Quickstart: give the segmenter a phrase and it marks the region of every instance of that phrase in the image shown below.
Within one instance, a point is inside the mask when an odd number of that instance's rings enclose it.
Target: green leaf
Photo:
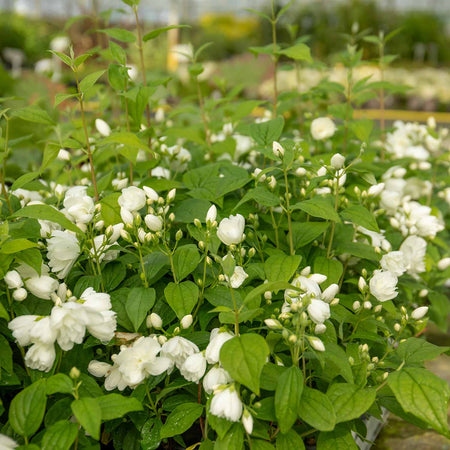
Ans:
[[[318,437],[317,444],[317,450],[359,450],[359,448],[356,444],[350,429],[347,424],[338,424],[333,431],[325,432],[320,432]]]
[[[305,422],[314,428],[321,431],[330,431],[334,429],[336,422],[336,416],[333,405],[327,395],[318,390],[305,386],[301,397],[298,412],[298,416]]]
[[[63,53],[55,51],[49,50],[50,52],[51,53],[58,57],[63,63],[70,67],[72,67],[72,59],[67,55],[66,55]]]
[[[39,176],[39,172],[28,172],[16,179],[12,185],[10,189],[13,191],[17,189],[21,188],[33,180],[38,176]]]
[[[279,197],[272,193],[266,188],[262,186],[259,186],[253,189],[249,189],[244,196],[233,209],[234,212],[238,208],[243,204],[249,201],[253,200],[260,204],[264,206],[271,207],[280,205],[280,201]]]
[[[327,280],[321,284],[322,290],[330,285],[334,283],[339,284],[339,282],[343,272],[343,266],[341,262],[337,260],[329,259],[325,257],[317,257],[314,261],[313,267],[314,269],[314,273],[319,273],[327,276]]]
[[[191,281],[185,281],[178,284],[172,282],[168,284],[164,290],[165,297],[168,303],[180,320],[186,315],[190,314],[197,303],[199,294],[198,286]]]
[[[57,422],[48,428],[45,432],[42,439],[41,446],[41,450],[69,450],[74,442],[78,434],[78,428],[77,424],[70,422],[66,420],[62,420]]]
[[[292,255],[278,254],[268,258],[264,264],[264,268],[266,275],[266,277],[269,282],[278,281],[287,281],[291,279],[298,267],[301,261],[302,257],[299,255]]]
[[[214,450],[242,450],[244,447],[244,433],[241,424],[235,422],[225,435],[224,437],[217,439],[214,446]]]
[[[353,205],[346,209],[341,212],[341,217],[345,220],[347,220],[357,225],[359,225],[371,231],[378,232],[380,231],[376,220],[374,215],[361,205]]]
[[[156,294],[154,288],[136,287],[131,289],[128,295],[126,304],[125,306],[127,314],[136,332],[137,332],[155,302]]]
[[[285,371],[279,377],[275,393],[275,411],[281,433],[285,433],[291,429],[297,418],[304,385],[303,375],[300,369],[295,366],[291,366]]]
[[[60,104],[66,100],[73,98],[78,96],[78,93],[67,94],[63,93],[57,93],[55,96],[54,107],[58,106]]]
[[[66,229],[72,231],[76,233],[83,234],[81,230],[74,224],[62,213],[56,209],[49,205],[28,205],[17,211],[11,217],[24,217],[45,220],[56,223],[60,225]]]
[[[327,230],[329,226],[329,222],[309,222],[295,223],[295,221],[292,225],[293,237],[293,243],[295,248],[303,247],[318,238]]]
[[[72,394],[73,390],[73,383],[71,379],[66,375],[62,373],[57,374],[52,376],[47,379],[46,390],[46,395],[51,395],[57,393],[61,393]]]
[[[72,411],[78,421],[82,426],[94,439],[99,440],[100,436],[100,428],[102,415],[102,411],[96,398],[85,397],[78,400],[74,400],[71,404]]]
[[[12,350],[8,341],[3,335],[0,335],[0,368],[4,370],[9,373],[13,373],[13,355]],[[0,311],[0,317],[8,319],[7,317],[3,317]]]
[[[28,437],[34,434],[39,428],[42,422],[45,412],[47,399],[45,386],[46,384],[46,379],[40,379],[17,394],[12,401],[9,410],[9,421],[14,431],[22,436]]]
[[[270,282],[259,286],[250,291],[246,296],[243,303],[247,304],[262,294],[267,291],[272,291],[276,292],[283,289],[291,289],[296,290],[297,288],[289,283],[284,281],[273,281],[275,282]]]
[[[110,64],[108,68],[108,80],[112,88],[118,91],[124,91],[127,85],[128,75],[127,68],[116,64]]]
[[[340,374],[348,383],[353,383],[354,379],[352,369],[348,361],[348,359],[342,347],[337,344],[333,342],[326,342],[326,352],[324,353],[325,363],[325,376],[327,376],[331,379]]]
[[[160,434],[161,439],[175,436],[183,433],[188,430],[201,415],[203,411],[203,405],[196,403],[184,403],[179,405],[170,413],[161,429]]]
[[[405,412],[410,413],[429,424],[435,430],[444,435],[449,436],[449,430],[447,422],[448,402],[450,394],[450,389],[447,382],[425,369],[419,368],[404,368],[401,370],[390,373],[387,379],[389,386]]]
[[[305,61],[312,62],[312,59],[310,49],[306,44],[300,43],[295,44],[295,45],[282,50],[279,53],[292,59],[299,61]]]
[[[245,334],[235,337],[224,343],[220,351],[220,362],[234,380],[246,386],[259,396],[260,375],[269,353],[269,349],[265,340],[262,336],[255,334]]]
[[[109,46],[111,53],[113,57],[120,65],[125,66],[127,57],[126,56],[126,52],[121,46],[116,43],[112,41],[109,41]]]
[[[108,35],[108,36],[121,42],[130,43],[136,42],[136,38],[135,34],[127,30],[119,28],[107,28],[109,29],[97,30],[104,33]]]
[[[175,274],[177,281],[179,282],[196,269],[200,261],[200,255],[198,251],[197,246],[193,244],[189,244],[177,248],[173,257],[173,262]]]
[[[18,118],[26,121],[48,125],[54,125],[54,121],[48,114],[46,111],[36,106],[27,106],[27,107],[16,109],[11,113],[12,117]]]
[[[97,81],[105,72],[105,70],[100,70],[102,71],[97,71],[92,73],[88,75],[79,83],[79,87],[80,91],[84,93],[85,92],[89,89],[94,86]]]
[[[330,197],[315,197],[315,198],[307,200],[297,203],[290,208],[293,210],[299,209],[314,217],[317,217],[337,222],[340,222],[340,218],[338,214],[335,210]]]
[[[131,397],[126,397],[115,393],[102,396],[97,399],[99,405],[101,409],[101,415],[102,421],[113,420],[121,417],[130,412],[137,411],[142,411],[143,407],[141,403],[137,398]]]
[[[373,121],[369,119],[364,119],[356,121],[350,122],[349,125],[351,130],[360,141],[364,142],[368,142],[373,128]]]
[[[448,351],[450,347],[441,347],[430,343],[423,339],[411,337],[399,344],[396,350],[396,353],[407,365],[421,363],[424,361],[431,360],[443,353]]]
[[[251,136],[259,145],[264,146],[272,146],[273,141],[277,141],[281,135],[284,127],[284,119],[281,117],[280,117],[264,122],[258,123],[254,123],[250,125],[250,132]]]
[[[291,429],[285,433],[278,433],[276,440],[276,450],[304,450],[305,446],[303,440],[295,431]]]
[[[350,420],[359,418],[362,414],[368,410],[375,400],[376,394],[376,390],[373,388],[361,389],[356,385],[347,383],[334,383],[328,390],[327,395],[333,404],[336,415],[336,423],[349,421]]]
[[[379,261],[381,258],[381,256],[375,252],[375,250],[369,245],[363,243],[357,242],[345,242],[337,246],[336,252],[339,254],[350,254],[357,257],[374,261]]]
[[[144,143],[134,134],[130,132],[119,132],[117,133],[113,133],[109,136],[103,139],[98,145],[114,144],[118,144],[122,146],[119,147],[119,152],[126,158],[135,164],[138,151],[142,149],[142,150],[149,151],[148,146]]]
[[[20,239],[10,240],[6,241],[1,247],[1,252],[5,254],[13,254],[21,251],[24,250],[32,248],[37,247],[37,244],[28,240],[23,238],[18,238]]]
[[[144,42],[154,39],[163,33],[173,29],[188,28],[192,28],[188,25],[172,25],[168,26],[156,29],[146,34],[142,38]]]
[[[117,192],[106,196],[100,201],[101,207],[102,205],[101,212],[101,216],[105,223],[105,226],[114,225],[121,222],[120,209],[118,205],[118,199],[122,193]]]
[[[48,144],[45,148],[44,150],[43,159],[40,169],[40,173],[42,173],[57,157],[60,149],[60,145]]]

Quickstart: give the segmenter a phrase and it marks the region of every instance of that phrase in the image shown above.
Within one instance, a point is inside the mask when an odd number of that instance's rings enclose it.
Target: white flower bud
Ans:
[[[310,344],[316,351],[320,351],[321,352],[325,351],[325,347],[323,343],[320,338],[314,337],[308,337]]]
[[[449,267],[450,267],[450,257],[447,257],[442,259],[438,262],[437,266],[440,271],[444,271],[445,270]]]
[[[185,329],[189,328],[192,324],[193,322],[193,318],[191,314],[190,314],[183,317],[180,322],[182,328]]]
[[[367,284],[364,278],[362,277],[360,277],[358,281],[358,288],[362,293],[366,290],[367,286]]]
[[[361,307],[361,305],[359,301],[355,301],[352,306],[352,309],[356,311],[357,310]]]
[[[370,310],[372,307],[372,303],[369,301],[365,301],[363,304],[363,308],[367,310]]]
[[[375,197],[379,195],[383,191],[385,184],[383,183],[378,183],[380,184],[373,185],[369,188],[368,193],[369,196],[371,197]]]
[[[423,306],[415,309],[411,314],[411,318],[415,320],[419,320],[423,318],[427,313],[429,308],[425,306]]]
[[[103,120],[99,118],[98,117],[95,121],[95,126],[97,130],[102,136],[106,137],[110,135],[111,133],[111,129],[109,125]]]
[[[397,332],[399,332],[401,328],[401,325],[398,323],[397,322],[394,326],[394,330]]]
[[[253,418],[246,408],[245,407],[242,416],[242,423],[246,432],[250,435],[252,433],[253,429]]]
[[[153,189],[147,186],[143,186],[142,188],[144,191],[148,199],[155,202],[158,201],[159,196],[157,192]]]
[[[153,214],[147,214],[144,219],[145,223],[150,230],[154,232],[160,231],[163,227],[163,221],[161,217]]]
[[[6,283],[9,289],[15,289],[19,288],[23,286],[23,282],[21,277],[19,273],[15,270],[11,270],[13,271],[8,271],[5,275],[4,280]]]
[[[154,328],[158,329],[162,327],[162,321],[161,317],[157,314],[156,313],[152,313],[148,316],[147,317],[146,322],[147,328]]]
[[[305,168],[301,167],[300,167],[296,169],[295,174],[296,176],[301,177],[305,176],[307,172]]]
[[[134,222],[134,217],[132,213],[126,209],[122,207],[120,210],[120,213],[123,223],[127,225],[131,225],[132,226]]]
[[[327,329],[325,324],[317,324],[314,330],[315,334],[321,334],[325,333]]]
[[[273,147],[272,147],[274,155],[279,158],[282,158],[284,155],[285,150],[284,149],[281,145],[281,144],[275,141],[273,141]]]
[[[20,302],[21,301],[25,300],[27,297],[27,291],[23,288],[17,288],[13,293],[13,299]]]
[[[271,329],[281,329],[283,328],[281,324],[278,320],[272,319],[265,319],[264,321],[267,326]]]
[[[167,198],[169,202],[174,200],[176,195],[176,189],[174,188],[175,189],[171,189],[168,193]]]
[[[212,205],[208,210],[207,214],[206,215],[206,221],[207,225],[208,223],[212,224],[216,219],[217,215],[217,209],[215,205]]]
[[[332,156],[330,163],[333,168],[339,170],[337,169],[341,169],[344,166],[345,162],[345,157],[339,153],[337,153]]]

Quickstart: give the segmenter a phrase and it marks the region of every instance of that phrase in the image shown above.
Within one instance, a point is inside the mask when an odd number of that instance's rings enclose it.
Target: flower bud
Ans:
[[[158,201],[159,196],[157,192],[153,189],[147,186],[143,186],[142,188],[144,191],[148,199],[152,201]]]
[[[192,324],[193,322],[193,318],[191,314],[187,315],[186,315],[181,319],[180,323],[182,328],[185,329],[189,328]]]
[[[175,219],[175,215],[172,211],[172,213],[170,213],[168,217],[169,219],[169,221],[173,222]]]
[[[267,326],[271,329],[281,329],[283,328],[281,324],[278,320],[272,319],[265,319],[264,321]]]
[[[79,378],[80,376],[80,371],[77,367],[73,366],[69,373],[70,378],[72,378],[74,380]]]
[[[182,239],[183,235],[183,233],[181,229],[177,231],[175,235],[176,241],[178,241]]]
[[[5,275],[4,280],[6,283],[9,289],[15,289],[19,288],[23,286],[23,282],[21,277],[19,273],[15,270],[11,270],[13,271],[8,271]]]
[[[246,408],[245,407],[242,416],[242,423],[246,432],[250,435],[252,433],[253,429],[253,418],[252,416]]]
[[[337,153],[333,155],[330,162],[331,166],[335,169],[340,169],[344,166],[345,162],[345,157],[339,153]]]
[[[284,149],[281,145],[281,144],[275,141],[273,141],[273,145],[272,147],[274,155],[279,158],[282,158],[284,155],[285,150]]]
[[[354,311],[358,310],[361,306],[360,302],[359,301],[355,301],[352,306],[352,308]]]
[[[367,284],[364,278],[362,277],[360,277],[358,281],[358,289],[359,289],[361,293],[365,292],[366,288],[367,288]]]
[[[151,214],[147,214],[144,219],[145,223],[150,230],[154,232],[160,231],[163,227],[163,222],[162,217]]]
[[[372,307],[372,303],[369,301],[365,301],[363,304],[363,308],[367,310],[370,310]]]
[[[158,329],[162,327],[162,321],[161,317],[157,314],[155,313],[151,313],[148,317],[147,315],[146,324],[148,328],[154,328]]]
[[[429,308],[425,306],[423,306],[415,309],[411,314],[411,318],[415,320],[419,320],[423,318],[427,313]]]
[[[174,200],[176,195],[176,189],[174,188],[175,189],[170,190],[167,196],[168,201],[170,202]]]
[[[394,330],[397,332],[399,332],[401,328],[401,325],[398,323],[397,322],[394,326]]]
[[[13,293],[13,299],[17,301],[22,301],[26,299],[27,297],[27,291],[23,288],[17,288]]]
[[[308,337],[309,342],[312,347],[317,351],[321,352],[325,351],[325,347],[323,343],[320,338],[314,337]]]
[[[120,210],[120,213],[123,223],[127,225],[133,225],[134,221],[134,217],[132,213],[126,209],[122,207]]]
[[[427,296],[429,292],[428,289],[423,289],[419,291],[419,297],[423,298]]]
[[[217,209],[215,205],[212,205],[208,210],[207,214],[206,215],[206,223],[212,224],[216,219],[217,217]]]
[[[325,324],[317,324],[314,330],[315,334],[321,334],[325,333],[327,329]]]

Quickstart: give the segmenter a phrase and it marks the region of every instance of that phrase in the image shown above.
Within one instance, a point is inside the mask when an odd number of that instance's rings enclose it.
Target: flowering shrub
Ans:
[[[449,201],[446,130],[424,125],[396,123],[390,132],[373,130],[372,122],[352,120],[352,104],[364,89],[381,89],[359,83],[341,104],[329,104],[327,116],[314,111],[305,118],[288,97],[274,97],[272,112],[267,108],[264,119],[255,120],[251,112],[263,102],[236,98],[236,91],[227,92],[220,98],[205,100],[198,80],[202,67],[195,52],[189,70],[199,93],[198,104],[151,115],[152,96],[167,80],[147,82],[141,65],[142,82],[130,79],[125,50],[111,39],[106,83],[102,83],[103,70],[79,78],[79,69],[90,56],[54,52],[73,72],[78,90],[57,96],[56,103],[67,102],[70,108],[55,121],[36,105],[3,110],[3,162],[20,142],[9,140],[9,131],[21,119],[48,129],[41,168],[24,174],[9,185],[2,169],[1,273],[4,283],[0,306],[2,351],[1,358],[4,447],[41,448],[94,448],[111,443],[116,448],[160,449],[170,442],[184,448],[304,448],[304,440],[317,443],[317,449],[356,448],[354,434],[365,440],[364,413],[380,417],[382,407],[416,425],[448,435],[447,404],[450,392],[447,383],[425,369],[422,363],[448,350],[419,339],[429,319],[445,330],[448,306],[444,285],[450,274],[450,257],[444,227]],[[309,59],[306,45],[297,44],[282,51],[295,60]],[[121,29],[104,30],[115,41],[132,42],[137,37]],[[356,47],[348,47],[349,72],[358,61]],[[114,97],[124,108],[118,117],[108,113]],[[104,101],[105,111],[89,111],[89,101]],[[142,37],[146,42],[167,29],[157,29]],[[137,1],[126,2],[137,12]],[[143,45],[138,27],[138,48]],[[298,134],[299,119],[305,132]],[[280,54],[275,48],[275,65]]]

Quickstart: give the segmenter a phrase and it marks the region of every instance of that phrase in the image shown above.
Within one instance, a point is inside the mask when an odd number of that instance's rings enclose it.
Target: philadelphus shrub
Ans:
[[[54,448],[58,441],[65,448],[99,448],[100,443],[116,448],[303,449],[305,437],[319,449],[341,448],[356,449],[355,437],[365,440],[363,420],[367,413],[379,418],[385,408],[408,421],[448,436],[447,405],[450,392],[447,383],[425,369],[423,362],[447,351],[420,338],[430,320],[443,330],[447,327],[450,254],[445,224],[450,207],[448,133],[431,121],[426,125],[396,122],[391,129],[377,129],[370,121],[353,119],[353,105],[379,93],[380,86],[364,79],[355,91],[325,81],[306,93],[275,97],[272,105],[239,97],[238,90],[220,87],[208,99],[196,52],[187,65],[199,102],[175,92],[180,105],[170,106],[164,102],[173,89],[185,90],[183,82],[153,79],[147,86],[141,65],[131,79],[125,49],[115,41],[139,40],[130,31],[111,29],[109,50],[98,55],[98,63],[108,69],[82,75],[88,55],[54,53],[75,77],[78,91],[58,95],[55,103],[67,105],[49,113],[35,105],[0,111],[5,168],[0,174],[2,184],[0,240],[2,291],[0,299],[2,429],[0,439],[1,448]],[[33,145],[43,145],[42,164],[12,181],[9,153],[21,152],[29,139],[8,136],[24,121],[36,138]],[[284,55],[309,59],[307,46],[297,44]],[[362,57],[351,45],[344,58],[349,69]],[[156,38],[165,28],[144,35],[144,41]],[[137,0],[124,1],[137,9]]]

